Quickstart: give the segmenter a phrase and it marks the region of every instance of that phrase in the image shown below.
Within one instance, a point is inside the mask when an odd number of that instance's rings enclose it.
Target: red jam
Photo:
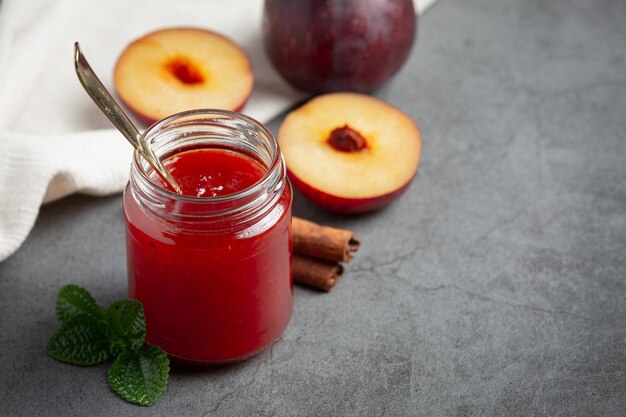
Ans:
[[[278,338],[288,323],[292,307],[292,288],[290,264],[291,250],[289,232],[291,205],[291,189],[287,181],[282,193],[263,216],[252,221],[229,220],[227,216],[216,221],[200,221],[196,218],[183,222],[147,207],[128,186],[124,196],[124,209],[126,218],[129,296],[143,303],[147,327],[147,342],[158,345],[174,358],[207,363],[220,363],[242,359],[262,349]],[[214,197],[234,195],[258,183],[268,169],[250,157],[232,150],[204,148],[177,153],[166,160],[165,164],[182,189],[184,195],[208,202]],[[195,213],[186,213],[186,205],[173,202],[162,210],[180,210],[182,215]],[[163,181],[155,175],[150,175],[150,181],[164,189]]]
[[[175,179],[180,187],[183,195],[193,197],[215,197],[232,194],[243,190],[253,185],[263,177],[266,171],[262,165],[251,158],[234,151],[208,148],[188,151],[172,156],[165,161],[164,165]],[[155,184],[163,188],[168,188],[162,179],[152,170],[150,177]]]

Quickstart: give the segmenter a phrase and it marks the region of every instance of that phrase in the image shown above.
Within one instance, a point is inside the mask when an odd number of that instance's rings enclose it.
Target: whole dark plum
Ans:
[[[316,93],[339,91],[371,92],[388,80],[400,69],[407,59],[416,35],[417,19],[412,0],[264,0],[263,33],[265,49],[271,61],[280,74],[290,83],[299,89]]]

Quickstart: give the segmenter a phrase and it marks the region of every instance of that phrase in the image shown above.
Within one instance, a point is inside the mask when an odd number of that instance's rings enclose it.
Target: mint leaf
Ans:
[[[73,319],[78,316],[86,316],[99,321],[104,320],[105,316],[103,308],[96,303],[94,299],[87,290],[76,285],[71,284],[63,287],[59,292],[56,304],[56,314],[60,323],[63,324]]]
[[[87,316],[79,315],[62,326],[50,339],[46,348],[47,353],[52,357],[60,361],[83,366],[93,365],[102,362],[110,357],[109,348],[109,341],[106,334],[103,332],[99,323],[92,320]]]
[[[122,350],[127,349],[133,350],[138,349],[144,345],[146,330],[143,306],[138,301],[132,300],[121,300],[110,305],[106,312],[106,319],[108,327],[108,335],[110,339],[110,350],[115,355],[119,354]]]
[[[110,387],[127,401],[146,406],[152,405],[165,389],[167,383],[169,371],[169,361],[165,352],[158,347],[146,344],[139,350],[126,350],[121,352],[108,373],[108,379]]]

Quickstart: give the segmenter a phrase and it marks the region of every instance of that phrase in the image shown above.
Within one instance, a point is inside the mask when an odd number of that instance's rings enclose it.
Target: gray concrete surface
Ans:
[[[0,416],[42,415],[261,416],[307,416],[622,416],[626,414],[626,4],[624,0],[442,0],[422,19],[418,44],[406,68],[378,95],[407,111],[422,126],[425,150],[419,175],[405,197],[384,211],[360,217],[341,217],[322,212],[297,197],[296,213],[314,220],[354,229],[365,244],[343,281],[328,295],[296,287],[294,316],[284,336],[269,349],[244,363],[218,368],[175,367],[167,391],[152,409],[123,403],[106,385],[106,365],[79,369],[47,358],[43,347],[56,326],[52,307],[60,286],[73,281],[88,288],[104,304],[126,295],[123,228],[119,195],[106,198],[72,197],[45,207],[27,243],[0,267]]]

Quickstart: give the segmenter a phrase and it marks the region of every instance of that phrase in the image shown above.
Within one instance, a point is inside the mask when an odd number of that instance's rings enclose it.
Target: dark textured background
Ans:
[[[378,95],[403,109],[421,125],[425,148],[419,175],[405,196],[394,205],[375,214],[351,218],[326,214],[297,198],[295,214],[355,230],[365,244],[345,277],[330,295],[296,287],[294,316],[284,336],[270,348],[244,363],[218,368],[174,368],[166,394],[149,410],[125,403],[106,387],[106,365],[83,369],[57,363],[44,354],[44,345],[56,326],[53,309],[56,293],[63,284],[73,282],[87,287],[102,304],[125,296],[125,259],[120,195],[102,199],[75,196],[45,207],[27,243],[0,267],[0,415],[208,415],[525,416],[624,416],[626,408],[626,0],[440,0],[420,22],[419,41],[406,68]]]

